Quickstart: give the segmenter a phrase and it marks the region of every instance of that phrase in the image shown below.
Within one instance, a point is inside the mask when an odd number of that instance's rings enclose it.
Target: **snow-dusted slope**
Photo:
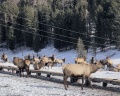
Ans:
[[[74,50],[67,51],[63,52],[59,52],[59,51],[52,47],[47,47],[43,49],[38,53],[39,56],[47,55],[45,56],[50,56],[54,54],[55,56],[55,57],[60,58],[64,58],[66,59],[66,63],[65,61],[66,65],[68,63],[74,63],[74,60],[77,56],[77,52]],[[5,50],[4,48],[4,51],[0,51],[0,56],[3,52],[8,55],[8,58],[11,62],[14,56],[24,58],[24,56],[28,55],[29,53],[32,57],[34,55],[38,55],[35,53],[33,53],[35,52],[31,50],[26,48],[27,49],[22,48],[22,50],[19,49],[13,54],[14,53],[9,50]],[[114,64],[114,65],[119,64],[120,64],[120,51],[114,50],[116,49],[113,49],[109,50],[105,52],[101,52],[97,53],[96,57],[94,58],[98,60],[106,58],[106,56],[108,56],[114,53],[116,54],[109,59],[112,59]],[[92,53],[88,53],[87,56],[87,61],[89,61],[93,55]]]

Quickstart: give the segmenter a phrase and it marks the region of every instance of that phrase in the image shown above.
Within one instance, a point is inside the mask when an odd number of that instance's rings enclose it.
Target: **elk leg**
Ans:
[[[21,68],[19,68],[20,74],[20,78],[21,76]]]
[[[83,74],[82,79],[82,83],[81,90],[83,90],[84,79],[85,77]]]
[[[27,73],[27,79],[29,76],[29,67],[27,65],[26,69]]]
[[[90,84],[90,87],[93,89],[90,78],[88,76],[88,80]]]
[[[66,91],[67,89],[67,79],[64,75],[63,80],[64,78],[64,85]]]
[[[24,69],[22,67],[21,71],[22,69],[22,74],[24,78]]]

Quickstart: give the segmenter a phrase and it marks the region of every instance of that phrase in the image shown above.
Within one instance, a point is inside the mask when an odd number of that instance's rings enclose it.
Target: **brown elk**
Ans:
[[[41,59],[39,63],[38,62],[37,66],[42,66],[44,69],[46,65],[48,67],[53,65],[55,59],[54,55],[53,55],[49,57],[48,57],[44,55]],[[38,69],[38,68],[37,67],[37,69]]]
[[[13,64],[17,66],[19,69],[20,73],[20,77],[23,75],[21,75],[24,69],[25,69],[27,73],[27,77],[29,77],[29,71],[30,61],[25,59],[24,61],[23,59],[16,57],[14,57],[13,60]]]
[[[4,52],[1,57],[1,60],[5,61],[9,61],[8,60],[7,56]]]
[[[103,68],[103,66],[100,62],[96,62],[96,64],[83,64],[85,63],[77,64],[67,64],[64,66],[63,67],[63,72],[64,76],[63,74],[64,86],[67,91],[68,84],[67,83],[68,76],[69,77],[82,77],[82,84],[81,88],[83,91],[83,87],[84,79],[87,78],[89,82],[91,87],[92,87],[90,80],[90,78],[89,78],[92,73],[96,72],[99,68]]]
[[[113,61],[108,58],[110,57],[106,57],[106,59],[104,59],[100,60],[100,63],[104,65],[104,69],[105,67],[106,64],[108,66],[106,67],[113,66]]]
[[[76,64],[80,64],[86,61],[86,57],[85,56],[83,57],[75,58],[75,62]]]
[[[65,58],[61,59],[55,58],[54,64],[61,64],[61,67],[65,61]]]

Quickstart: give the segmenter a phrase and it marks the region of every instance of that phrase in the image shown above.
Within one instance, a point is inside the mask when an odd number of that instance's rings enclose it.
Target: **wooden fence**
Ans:
[[[103,83],[103,87],[106,87],[108,83],[110,84],[119,85],[120,85],[120,80],[116,79],[102,78],[92,78],[91,76],[91,81],[94,82],[102,82]],[[51,74],[53,76],[63,76],[63,73],[50,71],[34,70],[30,69],[30,73],[35,73],[39,76],[42,74],[40,73],[48,74],[46,76],[50,78]],[[2,70],[3,69],[14,70],[18,70],[18,68],[17,67],[7,66],[1,66],[0,64],[0,69]],[[74,78],[71,78],[71,83],[73,81],[74,83]]]

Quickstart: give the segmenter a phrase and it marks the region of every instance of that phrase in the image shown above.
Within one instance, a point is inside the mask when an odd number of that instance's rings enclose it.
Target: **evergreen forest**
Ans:
[[[114,46],[118,49],[120,49],[120,0],[1,0],[0,3],[0,47],[4,47],[1,45],[5,43],[7,49],[14,50],[19,47],[24,46],[31,48],[36,52],[48,45],[52,45],[57,49],[61,51],[66,50],[72,49],[76,49],[78,41],[78,40],[82,40],[85,49],[87,50],[92,47],[95,51],[96,48],[101,48],[102,52],[107,47]]]

